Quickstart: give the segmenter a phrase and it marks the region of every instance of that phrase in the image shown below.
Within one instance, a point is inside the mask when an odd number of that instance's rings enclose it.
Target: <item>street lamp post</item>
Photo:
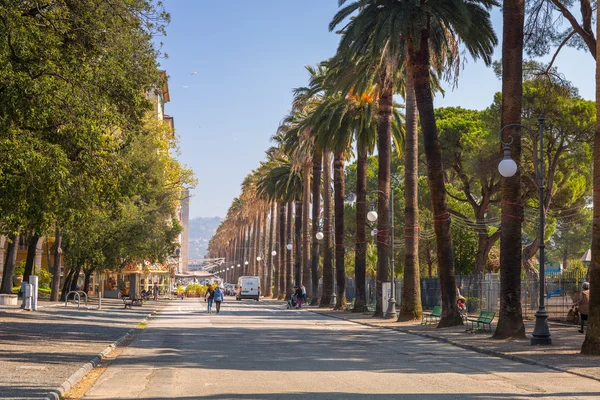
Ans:
[[[397,318],[395,294],[395,273],[394,240],[394,187],[390,187],[390,224],[391,246],[390,262],[391,274],[391,295],[388,302],[388,308],[384,318]],[[367,215],[367,219],[371,222],[375,222],[378,218],[377,213],[372,209]],[[377,190],[374,192],[383,193],[383,192]],[[375,229],[372,233],[377,233]]]
[[[539,307],[535,315],[536,321],[531,340],[531,345],[548,345],[552,344],[552,340],[547,321],[548,314],[545,308],[545,244],[544,240],[545,224],[544,195],[544,173],[543,142],[544,120],[544,116],[538,116],[538,123],[539,131],[536,138],[536,133],[524,125],[516,123],[507,125],[502,128],[500,132],[500,138],[502,138],[502,133],[505,129],[517,127],[525,128],[532,136],[534,140],[535,152],[535,169],[538,186],[539,210],[539,230],[540,242],[539,246],[540,280]],[[500,139],[504,149],[504,157],[498,167],[500,174],[506,178],[514,176],[517,171],[517,164],[510,156],[510,147],[513,141],[513,137],[509,135],[510,142],[505,143]]]
[[[335,271],[334,269],[333,278],[333,292],[331,296],[330,306],[334,308],[337,304],[336,283],[336,276]],[[324,239],[325,236],[323,232],[323,227],[321,223],[319,230],[320,228],[320,231],[315,234],[316,239],[320,241]]]

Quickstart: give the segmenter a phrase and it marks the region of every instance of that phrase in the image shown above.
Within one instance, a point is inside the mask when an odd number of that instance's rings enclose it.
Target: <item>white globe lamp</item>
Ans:
[[[505,156],[505,158],[499,163],[498,168],[499,172],[503,177],[507,178],[511,177],[515,175],[517,171],[517,166],[516,162],[509,157]]]
[[[378,217],[378,215],[376,211],[372,210],[367,213],[367,218],[370,222],[374,222],[377,221]]]
[[[317,232],[316,235],[315,234],[317,240],[321,240],[325,237],[324,236],[323,232]]]
[[[292,250],[293,246],[291,243],[288,243],[286,246],[287,250]]]

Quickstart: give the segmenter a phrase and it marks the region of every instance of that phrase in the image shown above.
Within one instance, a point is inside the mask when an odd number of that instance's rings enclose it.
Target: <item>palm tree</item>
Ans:
[[[291,254],[286,248],[287,240],[291,227],[291,208],[290,204],[296,201],[301,201],[303,177],[301,173],[294,172],[290,162],[285,159],[281,158],[272,163],[272,167],[260,178],[257,186],[259,192],[269,193],[270,199],[279,202],[279,251],[280,261],[278,279],[279,277],[278,298],[289,297],[292,289]],[[287,224],[286,221],[286,203],[288,208],[287,215]],[[288,231],[286,235],[286,227]]]
[[[418,114],[413,79],[405,79],[406,85],[405,94],[406,112],[405,161],[404,187],[405,195],[405,203],[404,224],[405,228],[404,243],[405,248],[403,285],[401,307],[398,317],[398,321],[417,320],[422,319],[422,307],[420,289],[420,278],[418,253],[419,231],[418,212]],[[410,63],[405,63],[407,77],[412,76],[412,69]]]
[[[321,174],[323,159],[323,154],[319,151],[315,151],[312,160],[312,229],[311,256],[311,276],[312,280],[311,297],[311,305],[315,306],[319,304],[318,290],[319,282],[319,274],[318,270],[319,262],[319,240],[316,238],[320,228],[319,224],[321,212],[321,196],[320,192],[321,182]]]
[[[395,0],[358,0],[342,8],[330,22],[330,30],[334,29],[356,11],[360,12],[345,25],[338,52],[352,60],[368,57],[377,60],[379,96],[378,148],[380,161],[379,170],[379,189],[381,193],[378,206],[379,213],[378,228],[387,230],[389,216],[390,164],[392,107],[395,77],[406,55],[411,66],[416,98],[423,132],[425,153],[428,167],[428,176],[434,215],[443,308],[439,326],[457,325],[462,323],[456,308],[456,299],[452,245],[450,233],[450,220],[447,208],[440,147],[433,109],[433,101],[430,70],[432,65],[431,60],[445,59],[449,65],[456,65],[455,50],[459,39],[474,58],[482,57],[486,63],[490,63],[494,45],[497,40],[491,26],[487,9],[493,5],[493,1],[483,0],[467,1],[461,0],[443,0],[434,2]],[[378,248],[378,282],[380,269],[383,277],[387,269],[388,239]],[[377,298],[381,297],[381,289],[378,285]],[[341,6],[347,1],[339,0]],[[377,309],[379,315],[383,310]]]
[[[332,210],[331,207],[331,154],[328,150],[323,153],[323,243],[324,250],[323,259],[323,282],[322,293],[319,307],[329,307],[334,289],[334,273],[332,260],[333,258],[333,249],[331,237]]]

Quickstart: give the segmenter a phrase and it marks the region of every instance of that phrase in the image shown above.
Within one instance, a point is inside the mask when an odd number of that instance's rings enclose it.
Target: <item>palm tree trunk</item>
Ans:
[[[356,290],[354,302],[353,312],[361,313],[367,311],[366,288],[366,255],[367,245],[366,241],[367,207],[367,163],[368,157],[366,145],[361,142],[357,142],[357,173],[356,196],[356,231],[355,254],[355,272]]]
[[[54,261],[52,270],[51,297],[51,301],[59,301],[60,279],[60,265],[61,251],[62,237],[60,231],[57,226],[55,230],[54,255]]]
[[[390,233],[389,227],[390,213],[389,203],[390,197],[391,152],[392,109],[393,105],[393,91],[392,78],[384,65],[379,81],[380,93],[377,127],[379,164],[378,169],[378,210],[377,261],[376,300],[376,304],[375,317],[383,317],[384,313],[384,308],[382,300],[382,283],[389,281]]]
[[[319,282],[319,240],[315,237],[320,228],[319,225],[320,217],[321,197],[320,193],[322,161],[323,156],[321,152],[314,152],[313,157],[312,195],[312,229],[311,266],[312,289],[310,295],[311,297],[311,305],[315,306],[319,304],[318,290]]]
[[[293,238],[295,252],[294,279],[294,283],[297,287],[302,283],[303,267],[302,261],[303,251],[302,244],[302,240],[303,210],[303,201],[301,200],[295,202],[295,234]]]
[[[13,280],[14,271],[16,266],[16,262],[18,247],[18,243],[19,235],[11,234],[8,238],[9,242],[8,243],[6,259],[3,272],[1,290],[0,288],[0,293],[5,294],[12,294]]]
[[[285,300],[289,300],[294,291],[293,286],[293,263],[294,259],[293,254],[293,250],[287,250],[287,243],[293,243],[292,237],[293,235],[293,208],[294,202],[290,201],[287,205],[287,216],[286,225],[287,233],[286,237],[288,241],[285,242],[286,250],[286,260],[285,283]]]
[[[279,265],[278,265],[276,278],[277,284],[277,298],[280,300],[284,298],[285,292],[285,263],[286,241],[286,203],[282,202],[279,205],[279,217],[278,215],[279,223]]]
[[[591,249],[592,253],[592,260],[589,267],[590,285],[590,297],[589,301],[590,309],[588,317],[588,325],[585,339],[582,346],[581,354],[600,355],[600,189],[600,149],[600,57],[596,56],[596,127],[594,137],[594,144],[593,199],[593,222],[592,245]],[[600,41],[596,40],[596,47],[597,49],[596,54],[600,54]],[[598,39],[600,32],[600,24],[596,25]],[[597,9],[597,17],[600,17],[600,8]]]
[[[324,236],[323,281],[322,294],[319,307],[330,307],[331,299],[333,292],[333,266],[332,261],[333,251],[331,239],[331,220],[332,216],[331,203],[331,153],[327,151],[323,154],[323,194],[324,216],[324,228],[323,230]]]
[[[261,259],[258,265],[261,287],[260,285],[261,291],[264,297],[264,291],[266,288],[266,272],[267,268],[268,234],[268,219],[269,215],[268,208],[265,209],[262,214],[262,238],[261,247],[262,249],[260,255],[261,255]]]
[[[249,263],[247,267],[247,275],[255,276],[257,250],[258,246],[259,219],[258,215],[256,215],[253,222],[252,226],[249,259],[248,258]]]
[[[438,267],[438,274],[440,278],[442,310],[439,327],[462,325],[462,320],[458,312],[456,301],[457,300],[455,278],[452,241],[450,229],[450,216],[448,212],[440,144],[436,125],[431,88],[428,37],[428,30],[423,30],[421,34],[420,42],[418,51],[410,53],[415,54],[413,65],[415,92],[423,132],[424,146],[428,170],[428,178],[434,217],[434,228],[436,236]]]
[[[334,189],[335,241],[335,263],[336,285],[336,292],[337,296],[335,309],[344,309],[347,304],[345,293],[346,289],[345,274],[345,269],[344,220],[344,200],[345,196],[344,163],[344,154],[341,152],[334,155]]]
[[[271,205],[271,216],[269,233],[268,248],[268,252],[266,255],[267,259],[266,268],[266,278],[265,297],[273,297],[272,285],[273,287],[273,278],[274,262],[275,258],[272,254],[274,247],[274,238],[276,226],[276,203],[272,202]]]
[[[422,308],[420,290],[420,277],[418,253],[419,249],[418,245],[419,241],[418,202],[418,116],[411,61],[407,62],[406,97],[405,170],[404,188],[405,194],[405,230],[404,241],[405,245],[404,274],[401,308],[398,317],[398,321],[420,320],[422,316]]]
[[[307,297],[311,297],[311,288],[310,279],[311,275],[310,262],[310,233],[309,224],[310,202],[310,194],[311,186],[310,188],[311,172],[311,163],[307,163],[304,165],[303,176],[304,180],[303,185],[302,217],[302,276],[301,283],[305,286]]]
[[[521,179],[520,168],[512,178],[502,178],[502,206],[500,252],[500,281],[501,279],[499,317],[497,327],[493,337],[497,339],[504,339],[511,338],[520,339],[525,338],[525,330],[522,317],[521,290],[522,257],[521,246],[522,212]],[[503,22],[502,57],[502,101],[501,126],[513,123],[520,123],[522,111],[522,74],[523,52],[523,30],[525,10],[524,0],[503,0]],[[513,136],[511,147],[511,157],[518,162],[521,157],[521,137],[519,131],[505,130],[502,140],[506,142],[509,134]]]

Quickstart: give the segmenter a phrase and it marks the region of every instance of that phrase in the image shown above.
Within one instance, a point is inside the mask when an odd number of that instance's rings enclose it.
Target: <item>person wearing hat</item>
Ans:
[[[582,291],[580,295],[579,299],[576,304],[580,315],[580,329],[578,332],[584,334],[584,323],[588,320],[589,308],[589,282],[583,282],[582,287]]]

